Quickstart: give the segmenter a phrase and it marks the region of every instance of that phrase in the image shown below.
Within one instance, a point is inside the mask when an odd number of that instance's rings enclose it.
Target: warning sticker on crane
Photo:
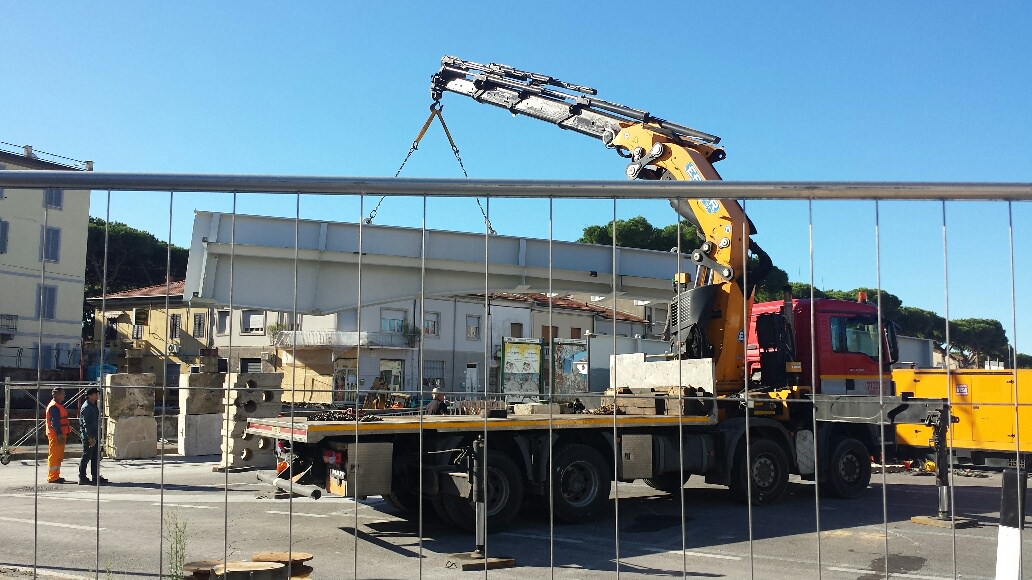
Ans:
[[[718,200],[712,199],[700,199],[699,202],[703,209],[708,213],[713,214],[718,213],[720,209],[720,205]]]
[[[703,175],[696,165],[692,162],[688,162],[685,167],[685,172],[687,176],[689,181],[703,181],[704,179]]]

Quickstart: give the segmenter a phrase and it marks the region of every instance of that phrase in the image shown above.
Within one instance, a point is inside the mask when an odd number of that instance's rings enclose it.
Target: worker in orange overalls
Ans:
[[[52,400],[46,408],[46,423],[48,442],[48,483],[66,483],[60,475],[60,467],[64,457],[65,446],[67,442],[67,438],[71,430],[67,411],[62,403],[64,399],[64,389],[56,386],[52,391]]]

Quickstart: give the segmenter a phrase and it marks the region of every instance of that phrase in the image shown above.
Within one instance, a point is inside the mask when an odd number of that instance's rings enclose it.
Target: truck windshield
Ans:
[[[859,316],[857,317],[832,317],[830,321],[832,350],[836,352],[846,352],[866,354],[872,358],[877,358],[879,353],[879,340],[877,320],[871,317]]]

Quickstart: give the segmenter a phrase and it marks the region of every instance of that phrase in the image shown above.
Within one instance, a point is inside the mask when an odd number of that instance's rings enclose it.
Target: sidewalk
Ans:
[[[11,447],[11,461],[24,460],[30,460],[34,459],[36,455],[32,446]],[[173,440],[164,442],[164,448],[160,441],[158,451],[155,457],[162,454],[162,450],[164,450],[164,455],[178,455],[178,442]],[[81,457],[83,447],[81,443],[66,444],[64,458],[77,458]],[[38,446],[37,452],[40,459],[45,461],[48,453],[48,447],[45,443]],[[109,460],[110,458],[101,456],[103,460]]]

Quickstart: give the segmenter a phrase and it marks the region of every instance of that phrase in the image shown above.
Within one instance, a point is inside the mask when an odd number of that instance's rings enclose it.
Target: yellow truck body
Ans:
[[[946,371],[942,369],[902,369],[893,371],[896,394],[911,393],[916,397],[949,399],[956,422],[950,426],[948,443],[956,464],[995,467],[1014,466],[1018,453],[1025,454],[1032,453],[1032,370],[986,370],[964,369]],[[915,457],[932,453],[932,428],[920,425],[896,425],[896,445],[913,450]]]

